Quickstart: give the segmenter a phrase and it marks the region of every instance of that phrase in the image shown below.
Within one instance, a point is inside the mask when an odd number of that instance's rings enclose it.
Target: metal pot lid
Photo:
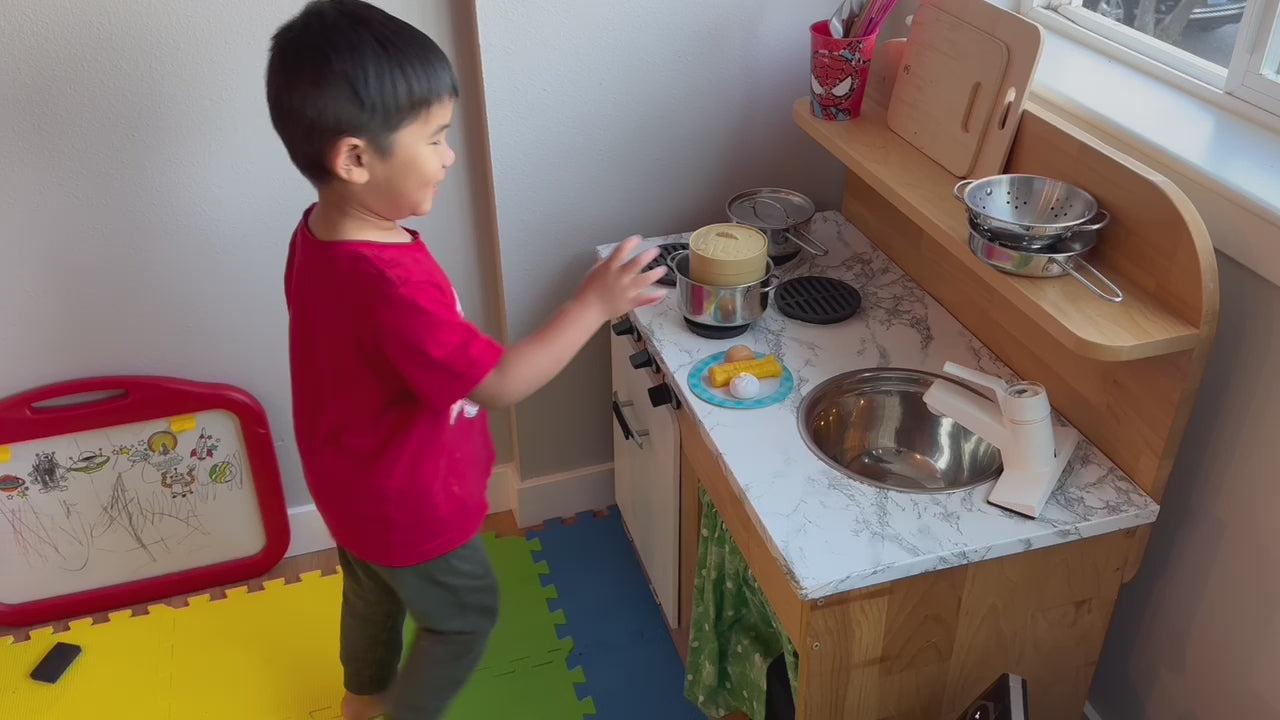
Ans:
[[[789,228],[803,223],[811,219],[815,212],[815,206],[807,196],[794,191],[778,188],[758,188],[739,193],[729,200],[726,206],[727,213],[736,222],[768,230]]]

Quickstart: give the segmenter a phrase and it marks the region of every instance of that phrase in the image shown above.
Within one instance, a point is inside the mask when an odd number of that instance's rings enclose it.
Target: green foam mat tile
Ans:
[[[541,577],[548,573],[546,563],[534,561],[532,553],[540,549],[540,543],[519,537],[498,538],[491,533],[485,533],[482,538],[499,582],[500,604],[498,621],[477,672],[500,672],[509,664],[529,660],[541,665],[556,657],[565,658],[572,647],[572,640],[559,637],[558,628],[566,623],[562,611],[551,612],[546,601],[557,598],[555,587],[541,585]],[[408,617],[405,624],[405,646],[402,658],[407,657],[409,647],[416,632],[416,624]]]
[[[501,718],[519,718],[523,720],[576,720],[596,713],[592,698],[578,699],[575,687],[586,680],[581,668],[568,669],[562,659],[552,662],[535,665],[527,661],[512,664],[512,671],[501,675],[476,673],[464,688],[446,715],[446,720],[485,720]]]

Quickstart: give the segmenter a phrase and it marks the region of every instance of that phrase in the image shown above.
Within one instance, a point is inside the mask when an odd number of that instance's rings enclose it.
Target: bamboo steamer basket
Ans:
[[[736,287],[759,282],[767,274],[768,238],[760,231],[747,225],[732,223],[720,223],[703,227],[693,233],[690,239],[690,279],[700,284],[716,287]]]

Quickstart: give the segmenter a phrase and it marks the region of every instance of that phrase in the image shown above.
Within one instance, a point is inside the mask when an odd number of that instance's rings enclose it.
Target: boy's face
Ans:
[[[452,119],[455,101],[451,99],[435,104],[393,135],[388,153],[366,152],[363,158],[368,179],[357,188],[361,203],[382,217],[396,221],[410,217],[428,215],[448,169],[456,161],[456,155],[447,143],[445,135]]]

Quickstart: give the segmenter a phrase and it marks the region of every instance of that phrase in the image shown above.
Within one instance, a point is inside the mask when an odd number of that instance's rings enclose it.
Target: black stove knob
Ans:
[[[630,364],[633,368],[638,370],[647,368],[652,369],[656,368],[656,364],[650,352],[646,348],[630,355],[629,360]]]
[[[663,382],[648,389],[648,393],[650,401],[653,407],[657,408],[667,404],[678,408],[679,401],[675,394],[667,383]]]
[[[636,335],[636,330],[634,324],[629,317],[625,317],[620,320],[612,323],[611,328],[615,336]]]

